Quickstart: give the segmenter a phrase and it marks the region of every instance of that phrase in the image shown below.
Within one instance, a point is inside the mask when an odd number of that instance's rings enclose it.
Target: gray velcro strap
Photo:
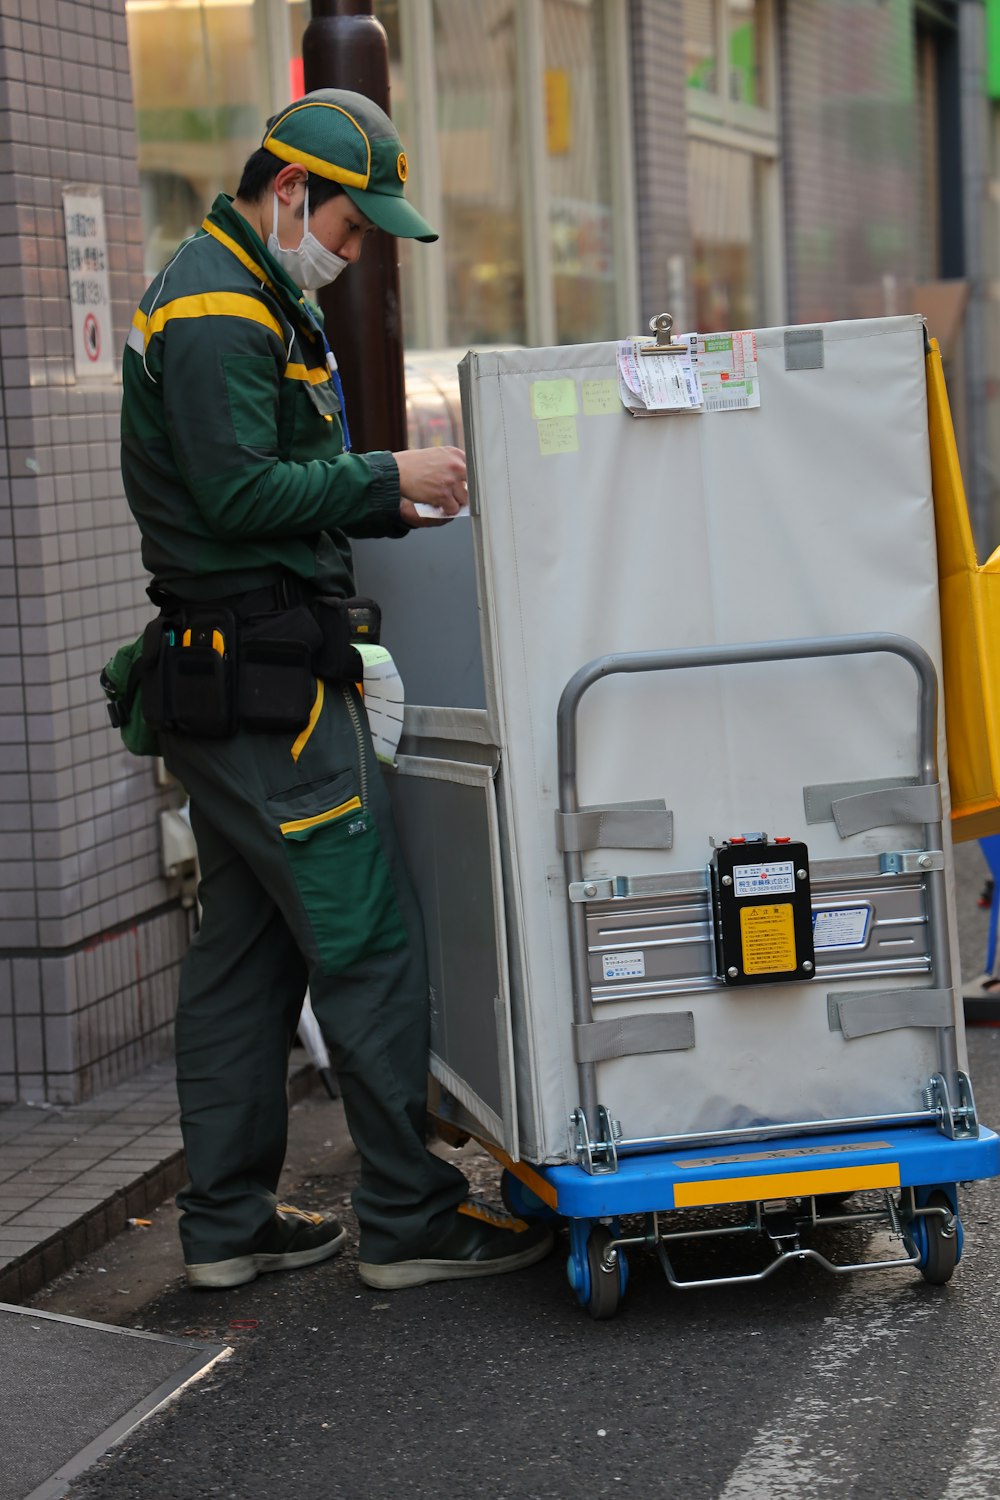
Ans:
[[[830,1030],[841,1030],[847,1040],[909,1027],[925,1027],[936,1028],[954,1025],[954,992],[949,989],[898,989],[890,990],[843,993],[827,997]]]
[[[694,1020],[692,1011],[679,1013],[633,1016],[574,1025],[573,1030],[577,1062],[592,1063],[628,1056],[665,1051],[689,1050],[695,1046]]]
[[[807,824],[827,823],[834,821],[833,804],[857,794],[899,788],[897,787],[917,785],[917,777],[898,777],[885,779],[878,779],[811,785],[803,788],[805,816]]]
[[[785,367],[788,372],[824,368],[824,337],[822,328],[797,328],[785,330],[784,337]]]
[[[573,852],[601,848],[638,849],[671,849],[673,840],[673,815],[661,798],[648,801],[642,801],[584,807],[575,813],[556,812],[556,842],[560,852]]]
[[[832,803],[833,816],[841,838],[872,829],[898,824],[928,824],[940,821],[942,814],[941,788],[937,782],[929,785],[901,785],[839,799]]]

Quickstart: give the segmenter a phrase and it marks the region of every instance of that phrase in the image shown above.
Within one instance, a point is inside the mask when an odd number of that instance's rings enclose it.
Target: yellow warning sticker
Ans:
[[[740,911],[740,920],[744,973],[751,974],[790,972],[796,969],[796,956],[793,907],[791,903],[745,906]]]

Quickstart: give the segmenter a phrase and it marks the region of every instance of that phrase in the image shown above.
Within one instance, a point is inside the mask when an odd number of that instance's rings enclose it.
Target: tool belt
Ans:
[[[225,738],[242,728],[262,732],[298,731],[307,723],[316,694],[316,678],[348,684],[362,681],[364,666],[353,642],[378,641],[380,611],[373,599],[342,599],[319,595],[295,599],[286,584],[214,602],[186,602],[149,590],[162,612],[143,632],[141,679],[141,713],[149,726],[195,736]]]

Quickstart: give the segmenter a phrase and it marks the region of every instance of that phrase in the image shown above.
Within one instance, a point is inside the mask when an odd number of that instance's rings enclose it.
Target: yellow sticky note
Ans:
[[[530,389],[532,416],[537,419],[572,418],[577,414],[578,409],[576,383],[571,377],[551,380],[538,380],[533,382]]]
[[[577,426],[575,415],[540,419],[537,424],[539,451],[542,456],[564,453],[575,452],[579,449]]]
[[[611,414],[623,410],[616,380],[585,381],[582,384],[582,392],[583,414],[588,415]]]

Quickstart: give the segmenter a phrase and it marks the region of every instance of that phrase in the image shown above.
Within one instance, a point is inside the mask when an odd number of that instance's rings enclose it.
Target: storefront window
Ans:
[[[483,0],[471,7],[466,0],[434,0],[435,58],[442,203],[441,237],[447,270],[447,342],[455,346],[526,341],[525,288],[518,122],[515,91],[516,61],[515,14],[513,0]]]
[[[759,109],[769,108],[762,59],[765,24],[770,13],[769,0],[683,0],[685,35],[685,69],[688,88],[726,103]],[[719,69],[720,48],[725,64]]]
[[[768,104],[763,94],[763,76],[760,53],[760,30],[757,0],[726,0],[727,57],[729,85],[728,96],[732,102],[760,108]]]
[[[165,264],[181,239],[194,232],[218,192],[235,190],[245,159],[259,143],[263,110],[257,72],[253,0],[125,0],[136,113],[146,272],[150,278]]]
[[[716,0],[684,0],[684,44],[685,74],[688,88],[715,93],[718,86],[717,46],[717,15]]]
[[[583,342],[614,337],[622,278],[633,271],[614,262],[624,240],[613,213],[612,166],[624,109],[613,120],[610,99],[624,64],[608,40],[610,17],[602,0],[428,0],[427,9],[404,11],[404,0],[375,0],[374,11],[388,36],[392,116],[411,157],[407,194],[441,233],[434,250],[398,240],[404,340],[419,338],[436,347],[557,341]],[[180,241],[196,229],[219,191],[235,192],[244,161],[259,144],[265,118],[305,92],[302,40],[311,19],[311,0],[125,0],[136,111],[147,276],[162,268]],[[717,77],[711,36],[719,36],[719,0],[684,0],[694,13],[713,11],[717,19],[692,67],[705,87]],[[545,95],[544,138],[532,144],[539,170],[525,173],[522,118]],[[413,92],[422,79],[419,118]]]
[[[692,240],[692,276],[695,311],[694,326],[701,332],[758,327],[764,321],[761,292],[762,277],[759,173],[766,168],[750,153],[694,138],[689,143],[689,194]]]
[[[778,121],[772,107],[770,80],[774,70],[774,0],[684,0],[688,73],[688,175],[691,234],[691,270],[696,326],[703,332],[757,326],[780,318],[783,307],[780,190],[776,164],[780,158]],[[699,70],[695,63],[712,37],[725,66]]]
[[[551,232],[551,261],[554,286],[557,339],[560,343],[589,342],[615,336],[615,296],[612,213],[607,148],[608,141],[606,88],[598,60],[603,58],[600,30],[603,24],[602,5],[591,0],[546,0],[544,11],[544,42],[548,180]]]

